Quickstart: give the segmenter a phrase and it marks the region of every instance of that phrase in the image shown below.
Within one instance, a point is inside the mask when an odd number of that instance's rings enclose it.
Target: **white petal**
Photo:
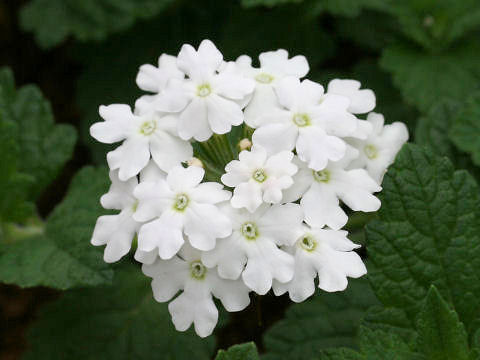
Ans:
[[[143,182],[149,181],[150,182],[154,182],[160,180],[160,179],[165,180],[167,174],[159,168],[157,164],[152,160],[150,160],[148,164],[140,173],[140,181]]]
[[[110,215],[100,216],[97,220],[92,237],[91,242],[94,245],[100,245],[107,244],[104,254],[104,261],[108,263],[116,262],[129,252],[133,238],[140,224],[133,220],[132,215],[132,211],[130,209],[122,211],[119,215]]]
[[[106,121],[94,123],[90,128],[90,133],[97,141],[110,144],[120,141],[128,137],[133,131],[135,123],[135,116],[132,114],[130,106],[122,104],[114,104],[106,106],[102,105],[99,109],[100,116]]]
[[[322,186],[314,182],[311,187],[303,196],[300,203],[305,215],[305,221],[311,226],[320,227],[320,228],[326,225],[333,229],[337,230],[343,227],[348,222],[348,217],[339,205],[339,201],[333,189],[329,186]]]
[[[174,195],[163,178],[156,181],[146,181],[141,183],[135,188],[134,193],[135,196],[139,201],[135,212],[133,216],[135,220],[144,222],[152,219],[157,216],[160,216],[163,212],[170,204]]]
[[[232,99],[240,100],[244,98],[248,95],[252,93],[255,87],[255,82],[251,79],[242,76],[238,74],[235,63],[230,62],[225,69],[220,72],[213,80],[213,86],[216,93],[224,97]]]
[[[150,142],[150,149],[153,159],[162,170],[167,171],[183,162],[193,157],[193,150],[190,143],[177,137],[162,131],[156,131],[152,136]]]
[[[158,62],[159,66],[155,67],[149,64],[143,65],[140,68],[136,78],[137,85],[143,90],[153,92],[159,92],[164,89],[169,79],[173,78],[180,79],[184,79],[184,74],[178,70],[176,63],[176,57],[166,54],[162,54],[159,58]]]
[[[224,134],[230,131],[232,125],[240,125],[243,121],[243,113],[239,105],[233,101],[221,97],[215,94],[212,94],[206,98],[208,122],[212,131],[217,134]]]
[[[317,275],[317,271],[314,267],[310,258],[310,254],[306,254],[306,252],[301,249],[297,249],[295,256],[295,270],[293,279],[288,283],[284,285],[286,289],[288,289],[290,299],[295,302],[302,302],[315,293],[315,279]]]
[[[188,190],[196,187],[202,180],[205,173],[204,169],[197,166],[191,166],[184,168],[181,166],[176,166],[170,170],[167,176],[167,181],[170,188],[175,192],[187,191]]]
[[[127,207],[133,206],[135,200],[133,197],[133,189],[137,186],[138,182],[136,177],[132,177],[132,178],[126,181],[121,181],[118,177],[118,170],[108,172],[112,183],[107,193],[100,198],[100,202],[102,206],[106,209],[114,209],[121,210]]]
[[[215,248],[210,251],[202,253],[202,262],[208,267],[213,267],[218,266],[218,273],[221,278],[234,280],[238,279],[242,272],[247,261],[246,255],[241,245],[241,241],[246,241],[236,232],[227,238],[217,240],[217,244]]]
[[[288,203],[290,204],[279,205],[275,205],[269,208],[269,209],[258,221],[259,231],[263,237],[267,237],[273,241],[278,245],[292,245],[296,241],[303,231],[302,222],[304,217],[302,209],[298,204]]]
[[[232,312],[240,311],[246,308],[250,302],[249,293],[249,289],[245,286],[241,280],[234,281],[221,279],[216,276],[215,275],[214,282],[212,285],[212,292],[214,296],[220,299],[223,305],[227,311]]]
[[[216,204],[221,202],[230,200],[232,194],[228,191],[223,189],[223,185],[215,182],[206,182],[198,185],[195,189],[191,191],[191,196],[193,201],[201,203]]]
[[[202,99],[195,98],[185,109],[180,116],[178,126],[178,132],[180,137],[185,140],[191,139],[192,137],[196,140],[202,142],[208,140],[213,133],[208,121],[207,112],[207,103]]]
[[[263,125],[262,117],[271,113],[272,109],[278,107],[277,97],[271,85],[257,84],[251,100],[248,104],[244,111],[245,123],[252,128],[256,128]]]
[[[375,108],[376,102],[375,96],[372,90],[366,89],[360,90],[360,82],[353,80],[347,80],[335,79],[329,82],[328,88],[328,92],[331,93],[347,96],[350,100],[350,104],[348,108],[349,111],[355,114],[360,114],[369,112]]]
[[[355,169],[353,170],[339,172],[332,181],[334,181],[335,191],[341,200],[354,211],[375,211],[379,209],[381,204],[379,199],[371,193],[380,191],[381,187],[369,176],[366,170],[362,169]]]
[[[159,256],[163,259],[171,259],[179,250],[184,242],[182,233],[183,221],[183,217],[173,212],[175,211],[165,211],[160,218],[141,226],[138,237],[138,248],[144,251],[150,251],[158,247]]]
[[[152,285],[153,294],[156,301],[160,302],[164,302],[168,301],[175,296],[177,292],[183,289],[184,284],[188,276],[188,264],[177,257],[175,257],[169,260],[165,260],[157,259],[155,263],[148,265],[143,264],[142,269],[144,274],[152,278],[153,278]]]
[[[291,111],[295,111],[298,100],[300,93],[300,81],[298,78],[291,76],[281,79],[274,88],[279,103],[284,107]]]
[[[197,203],[189,205],[186,211],[185,227],[184,230],[189,239],[191,245],[195,248],[204,251],[212,250],[215,246],[217,238],[224,238],[228,236],[232,233],[232,225],[230,219],[225,215],[221,213],[215,205],[207,204],[200,204]]]
[[[221,176],[221,180],[225,185],[230,187],[234,187],[241,183],[248,181],[252,175],[252,169],[249,165],[244,162],[237,160],[232,160],[226,165],[225,170],[226,173]]]
[[[231,199],[231,203],[232,207],[239,209],[240,208],[245,208],[252,212],[253,212],[261,205],[262,201],[262,193],[260,184],[253,180],[248,181],[240,184],[235,187],[233,195]]]
[[[219,68],[224,58],[220,52],[210,40],[203,40],[200,45],[197,52],[191,45],[186,44],[182,46],[177,58],[177,64],[178,68],[188,74],[190,78],[195,78],[193,79],[201,78],[214,73]]]
[[[125,181],[136,175],[147,165],[150,158],[150,153],[149,149],[148,138],[140,135],[132,137],[124,141],[123,144],[118,147],[114,150],[107,153],[107,158],[108,164],[111,170],[119,169],[119,179]]]
[[[262,126],[255,131],[252,136],[252,142],[263,147],[267,150],[269,154],[274,154],[285,150],[289,151],[294,150],[298,135],[298,128],[293,124],[270,124]]]
[[[265,169],[269,175],[273,175],[278,177],[280,176],[287,175],[291,176],[295,174],[298,169],[296,165],[292,162],[294,154],[290,151],[282,151],[269,157],[265,163]]]
[[[307,61],[304,56],[298,55],[288,60],[288,52],[282,49],[280,49],[276,51],[272,51],[261,53],[259,56],[260,63],[262,68],[267,68],[270,70],[280,74],[296,76],[297,77],[303,77],[307,74],[309,70],[309,66]]]
[[[135,260],[143,264],[147,264],[148,265],[152,264],[156,261],[158,257],[158,253],[157,249],[152,250],[147,252],[148,251],[143,251],[137,248],[134,255]]]
[[[338,161],[345,155],[346,145],[344,141],[337,137],[327,135],[321,128],[314,126],[310,126],[300,130],[296,146],[299,159],[308,163],[308,167],[317,171],[324,169],[326,167],[329,160],[334,161]]]
[[[293,177],[294,182],[292,186],[287,189],[283,191],[283,196],[282,200],[286,203],[289,202],[293,202],[299,199],[310,187],[314,179],[313,180],[312,170],[307,167],[305,163],[298,159],[298,157],[294,157],[294,163],[298,165],[299,170]]]

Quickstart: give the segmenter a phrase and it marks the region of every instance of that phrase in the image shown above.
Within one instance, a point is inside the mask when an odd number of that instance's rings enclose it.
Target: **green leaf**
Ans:
[[[442,53],[429,54],[422,52],[418,49],[407,45],[395,45],[389,46],[383,51],[380,63],[382,67],[392,73],[394,83],[401,91],[406,101],[426,113],[439,99],[445,98],[462,101],[474,91],[479,88],[480,81],[480,68],[478,64],[480,60],[480,47],[478,42],[470,41]]]
[[[385,1],[383,0],[320,0],[318,1],[313,1],[314,6],[312,11],[317,14],[324,12],[328,12],[335,16],[339,16],[352,17],[358,16],[364,8],[379,9],[383,9]]]
[[[375,306],[368,309],[362,321],[362,326],[367,327],[373,330],[381,330],[388,333],[397,335],[409,344],[414,342],[416,338],[416,333],[412,327],[412,323],[403,309],[391,307]]]
[[[314,359],[323,360],[365,360],[363,355],[353,350],[346,348],[337,348],[333,349],[330,349],[319,352],[321,353]]]
[[[455,158],[454,149],[448,137],[450,126],[460,108],[460,103],[452,100],[444,99],[436,104],[429,110],[427,114],[419,119],[415,132],[415,142],[420,145],[427,146],[431,148],[435,154],[449,157],[453,162]]]
[[[247,7],[263,6],[270,7],[281,5],[289,3],[300,3],[304,1],[302,0],[241,0],[241,2],[242,6]]]
[[[402,338],[397,335],[380,330],[372,330],[361,326],[360,331],[359,340],[361,351],[364,356],[365,360],[374,360],[378,359],[387,360],[410,360],[421,359],[418,355],[413,353],[409,346]]]
[[[428,359],[437,360],[446,360],[450,359],[465,360],[469,359],[469,351],[467,335],[464,327],[455,311],[451,309],[434,286],[432,286],[429,291],[423,308],[418,316],[417,327],[418,334],[417,345],[418,350]]]
[[[404,0],[402,1],[389,1],[389,4],[383,8],[392,15],[396,17],[404,34],[424,47],[430,49],[445,49],[450,46],[453,42],[476,28],[480,25],[480,3],[476,0],[464,0],[460,1],[444,0]]]
[[[192,329],[184,333],[176,331],[173,326],[166,305],[155,302],[148,278],[143,275],[139,267],[126,264],[116,270],[114,283],[110,286],[68,291],[60,300],[46,306],[41,313],[40,318],[30,330],[28,336],[29,349],[24,359],[67,359],[71,360],[108,359],[164,359],[187,360],[191,359],[206,360],[210,359],[213,351],[213,337],[202,339],[195,335]]]
[[[0,116],[6,121],[16,124],[16,134],[14,138],[18,145],[18,170],[23,173],[32,176],[35,180],[30,187],[29,196],[35,199],[41,192],[55,177],[66,162],[71,157],[76,139],[76,131],[71,125],[61,124],[55,124],[49,102],[43,96],[36,86],[28,85],[16,90],[12,72],[4,67],[0,72]]]
[[[25,174],[17,172],[18,145],[15,139],[18,130],[16,124],[12,123],[5,119],[5,115],[0,110],[0,152],[2,159],[0,162],[0,226],[2,220],[7,221],[21,221],[33,212],[34,205],[26,200],[29,188],[33,182],[33,178]],[[5,237],[4,229],[0,228],[0,241]],[[0,86],[0,96],[2,89]]]
[[[37,43],[45,49],[59,44],[71,35],[80,41],[93,40],[103,40],[110,34],[127,29],[138,19],[145,19],[153,17],[173,2],[173,0],[84,0],[80,1],[74,0],[33,0],[21,10],[20,23],[24,30],[34,32]]]
[[[102,249],[96,248],[89,243],[97,217],[103,213],[99,200],[100,196],[107,191],[109,183],[108,175],[106,169],[95,169],[91,167],[86,167],[79,171],[71,183],[67,196],[54,210],[47,220],[46,225],[45,235],[22,239],[12,242],[0,241],[0,282],[13,283],[23,287],[43,285],[63,289],[84,286],[93,286],[112,282],[113,271],[103,260],[101,253]]]
[[[473,162],[480,167],[480,92],[477,92],[469,97],[458,116],[456,117],[450,132],[450,137],[457,147],[461,150],[471,154]]]
[[[385,306],[403,309],[412,324],[431,285],[435,285],[446,299],[453,303],[462,321],[472,330],[479,325],[475,322],[480,304],[480,211],[479,189],[473,178],[465,171],[455,171],[450,161],[446,158],[436,157],[430,149],[408,144],[399,153],[395,163],[388,171],[383,182],[382,207],[378,214],[378,220],[373,220],[367,227],[366,231],[370,265],[369,270],[369,278],[376,295]]]
[[[264,337],[265,346],[268,351],[263,359],[287,359],[291,360],[310,359],[318,355],[322,349],[339,346],[345,346],[354,347],[357,329],[366,309],[373,305],[378,304],[367,282],[363,280],[350,280],[348,289],[344,292],[332,293],[321,293],[303,303],[291,305],[287,311],[285,318],[272,326],[266,333]]]
[[[251,342],[232,346],[227,350],[219,350],[215,359],[216,360],[255,360],[259,359],[258,352],[255,343]]]

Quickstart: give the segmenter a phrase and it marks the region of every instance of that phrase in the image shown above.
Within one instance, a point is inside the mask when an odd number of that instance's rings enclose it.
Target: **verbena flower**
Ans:
[[[236,279],[241,275],[244,282],[249,288],[262,296],[271,288],[273,279],[283,283],[291,280],[293,276],[294,260],[292,256],[278,247],[282,245],[292,245],[298,237],[303,219],[303,214],[299,205],[294,204],[275,205],[271,206],[264,204],[253,213],[243,210],[234,209],[227,205],[222,208],[223,213],[228,214],[233,226],[233,231],[230,237],[217,241],[217,246],[211,251],[203,254],[202,261],[208,266],[212,267],[218,265],[219,276],[229,279]]]
[[[357,118],[346,110],[351,102],[347,97],[329,94],[325,94],[322,86],[309,80],[300,81],[294,77],[286,77],[275,86],[278,102],[277,106],[272,106],[269,113],[261,117],[261,124],[253,134],[253,142],[266,148],[271,154],[284,150],[291,150],[296,149],[299,159],[308,162],[309,167],[316,170],[323,170],[329,160],[334,161],[340,160],[345,155],[346,143],[340,138],[353,134],[357,126]]]
[[[222,182],[228,186],[234,188],[234,191],[231,203],[234,208],[247,208],[250,212],[254,212],[263,202],[270,203],[279,203],[282,199],[282,190],[289,188],[293,183],[292,177],[297,171],[297,166],[292,163],[293,153],[289,151],[283,151],[271,156],[267,156],[267,152],[264,148],[257,146],[253,146],[250,151],[246,150],[242,151],[239,155],[239,160],[234,160],[227,164],[225,168],[226,173],[221,178]]]
[[[171,300],[178,292],[182,291],[168,306],[175,328],[180,331],[186,331],[193,323],[197,334],[202,337],[210,336],[218,320],[218,311],[213,300],[213,296],[219,299],[228,312],[242,311],[250,303],[249,290],[240,280],[227,280],[219,277],[215,268],[206,268],[201,259],[201,252],[185,244],[177,255],[168,260],[157,259],[155,263],[148,265],[143,265],[142,269],[145,275],[153,278],[151,285],[155,299],[159,302],[166,302]]]
[[[134,115],[129,106],[122,104],[115,104],[107,106],[100,106],[99,113],[105,121],[93,124],[90,129],[90,134],[99,141],[108,144],[123,141],[122,145],[107,154],[107,158],[110,169],[118,169],[120,180],[126,180],[138,174],[147,164],[151,156],[162,170],[167,171],[182,162],[187,160],[193,156],[191,144],[179,138],[176,132],[177,119],[173,116],[155,112],[149,112],[142,115]]]
[[[286,191],[284,195],[286,201],[294,201],[300,199],[300,204],[305,214],[305,222],[311,226],[320,227],[327,226],[338,231],[347,223],[348,217],[340,205],[340,200],[351,209],[355,211],[371,212],[378,210],[381,204],[379,199],[372,194],[382,189],[375,180],[371,178],[367,171],[363,169],[346,169],[350,161],[347,155],[343,160],[336,162],[330,162],[323,170],[317,171],[308,167],[306,163],[296,160],[299,170],[294,177],[294,183],[291,188]],[[357,154],[356,150],[349,148],[350,157]]]
[[[240,102],[254,91],[254,84],[253,80],[243,77],[231,66],[225,66],[222,70],[223,56],[211,41],[205,39],[200,45],[197,52],[191,45],[184,45],[177,56],[177,66],[188,76],[182,80],[171,78],[166,88],[156,102],[155,106],[156,110],[178,113],[178,133],[180,137],[186,140],[193,138],[198,141],[206,141],[213,133],[222,134],[229,132],[232,125],[240,125],[244,118]]]
[[[290,282],[286,283],[274,282],[273,287],[274,291],[277,296],[281,295],[288,291],[291,300],[300,303],[315,293],[315,280],[318,276],[318,287],[326,292],[344,291],[348,283],[347,277],[357,278],[366,274],[366,268],[359,255],[352,250],[361,247],[348,240],[346,231],[337,231],[326,228],[318,228],[305,226],[302,233],[293,246],[288,247],[284,249],[295,257],[295,267],[294,276]]]
[[[408,141],[408,131],[406,125],[400,122],[396,122],[388,125],[384,125],[384,118],[382,114],[372,113],[368,113],[367,122],[371,124],[372,129],[367,135],[366,139],[347,139],[348,142],[358,149],[360,155],[350,163],[350,168],[366,168],[371,177],[380,184],[387,169],[393,162],[397,153],[399,152],[403,144]]]
[[[184,233],[188,238],[190,244],[194,247],[201,250],[210,250],[215,247],[216,239],[229,236],[233,230],[230,219],[219,210],[216,204],[230,199],[231,193],[223,189],[223,185],[214,182],[200,183],[204,175],[204,169],[196,166],[185,168],[178,166],[169,171],[166,179],[159,179],[155,182],[145,181],[138,185],[134,190],[134,194],[138,201],[137,209],[133,216],[136,221],[148,222],[140,227],[138,238],[138,248],[143,251],[148,252],[158,248],[158,255],[163,259],[168,259],[174,256],[184,243]]]

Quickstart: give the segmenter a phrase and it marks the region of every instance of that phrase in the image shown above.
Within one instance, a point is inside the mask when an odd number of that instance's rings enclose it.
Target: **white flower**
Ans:
[[[150,92],[155,93],[155,95],[145,95],[136,100],[135,106],[137,112],[144,113],[154,110],[154,103],[167,84],[170,79],[176,79],[181,80],[185,77],[184,73],[179,70],[176,64],[176,57],[162,53],[158,60],[158,67],[148,64],[143,64],[140,68],[136,78],[136,83],[140,89]]]
[[[136,176],[125,182],[118,180],[118,171],[110,171],[109,175],[112,182],[108,192],[101,197],[100,201],[102,206],[106,209],[120,210],[120,213],[116,215],[108,215],[100,216],[97,220],[91,240],[91,243],[96,246],[103,245],[107,245],[104,252],[104,261],[108,263],[115,262],[119,260],[130,251],[132,241],[141,224],[132,218],[137,206],[137,201],[133,195],[133,191],[138,183]]]
[[[119,169],[119,179],[124,181],[138,174],[147,164],[151,155],[158,166],[165,171],[192,157],[193,153],[191,144],[177,137],[176,133],[177,119],[170,115],[151,112],[139,116],[132,113],[129,105],[119,104],[115,104],[107,106],[100,106],[99,113],[105,121],[93,124],[90,129],[91,136],[101,142],[110,144],[124,140],[120,146],[107,154],[108,163],[111,170]]]
[[[289,59],[287,50],[281,49],[278,50],[261,53],[259,57],[260,64],[260,68],[256,68],[252,67],[252,60],[249,56],[245,55],[240,56],[236,61],[237,66],[245,76],[255,80],[255,90],[252,98],[245,110],[245,122],[251,127],[255,128],[259,126],[260,117],[270,112],[272,107],[277,103],[276,95],[273,90],[273,86],[286,76],[293,76],[299,78],[305,77],[309,70],[309,66],[305,56],[299,55]]]
[[[348,111],[354,114],[363,114],[372,111],[376,105],[376,100],[375,95],[371,89],[360,89],[361,85],[359,81],[347,79],[334,79],[329,82],[327,90],[327,94],[335,94],[344,96],[350,98],[350,103],[348,107]]]
[[[359,157],[350,164],[350,168],[361,168],[365,167],[370,175],[377,183],[381,184],[384,175],[389,165],[393,163],[396,155],[400,150],[403,144],[407,142],[409,137],[407,128],[404,123],[396,122],[384,126],[384,119],[383,115],[373,112],[368,114],[367,120],[372,126],[372,130],[365,140],[353,139],[348,139],[349,143],[359,150]]]
[[[255,85],[253,80],[241,76],[232,64],[224,65],[223,56],[211,41],[205,39],[200,45],[197,52],[191,45],[183,45],[177,57],[177,66],[189,77],[185,80],[171,79],[163,93],[155,102],[156,110],[171,112],[179,112],[178,132],[181,138],[187,140],[193,138],[198,141],[206,141],[213,133],[222,134],[229,132],[232,125],[241,125],[244,117],[240,104],[253,90]]]
[[[180,251],[178,255],[169,260],[158,259],[153,265],[143,265],[142,270],[145,275],[153,278],[151,285],[155,299],[159,302],[166,302],[171,300],[178,292],[183,291],[168,306],[175,328],[179,331],[185,331],[193,324],[197,334],[202,337],[206,337],[212,333],[218,319],[218,311],[213,300],[212,295],[219,299],[228,312],[242,311],[250,303],[249,290],[240,280],[226,280],[219,277],[215,269],[208,268],[202,263],[200,252],[192,248],[186,244]]]
[[[293,77],[285,77],[275,88],[279,103],[276,107],[271,109],[269,114],[262,116],[262,125],[253,133],[253,143],[265,147],[269,153],[276,153],[283,150],[291,150],[295,148],[300,159],[307,162],[309,167],[315,170],[323,170],[329,160],[334,161],[340,160],[344,156],[346,149],[346,144],[340,137],[351,135],[356,130],[357,124],[357,118],[346,110],[350,103],[348,98],[338,95],[324,94],[323,86],[308,80],[300,81]]]
[[[203,263],[209,267],[218,266],[219,275],[223,278],[230,279],[237,279],[241,275],[244,282],[247,286],[258,294],[263,295],[271,288],[273,278],[283,283],[290,281],[293,277],[294,261],[291,255],[277,247],[281,245],[293,245],[301,232],[301,226],[303,215],[300,206],[296,204],[275,205],[271,206],[264,204],[253,214],[245,210],[236,210],[227,205],[222,208],[224,213],[229,213],[233,226],[233,232],[230,237],[218,241],[216,246],[212,251],[203,253],[202,258]]]
[[[350,208],[355,211],[371,212],[378,210],[381,204],[379,199],[372,194],[381,190],[380,186],[370,177],[366,170],[362,169],[345,170],[352,157],[358,153],[355,149],[350,148],[345,158],[337,162],[329,162],[326,168],[320,171],[309,169],[306,164],[300,161],[296,161],[299,169],[294,178],[294,184],[284,192],[284,201],[295,201],[301,197],[300,203],[305,215],[305,221],[311,226],[322,228],[326,225],[335,230],[339,230],[347,223],[348,217],[342,209],[339,202],[340,199]]]
[[[328,229],[312,228],[305,226],[304,232],[298,239],[295,245],[286,250],[295,257],[295,271],[293,279],[287,283],[274,282],[273,287],[275,295],[279,296],[288,291],[292,301],[301,302],[314,294],[315,288],[315,279],[318,274],[319,282],[318,287],[327,292],[341,291],[345,290],[348,284],[347,277],[357,278],[366,274],[367,270],[359,255],[352,250],[361,247],[348,240],[346,231],[337,231]]]
[[[239,153],[239,160],[234,160],[227,164],[225,168],[226,173],[221,178],[222,182],[229,187],[235,187],[231,203],[234,208],[240,208],[245,207],[252,213],[261,205],[264,200],[267,203],[279,203],[282,199],[282,190],[290,187],[293,183],[292,177],[297,171],[297,167],[292,163],[293,153],[289,151],[283,151],[268,157],[265,149],[254,145],[250,151],[245,150]]]
[[[146,253],[158,248],[158,254],[163,259],[168,259],[174,256],[184,243],[183,234],[187,235],[190,244],[199,250],[210,250],[215,247],[216,239],[229,236],[232,231],[232,224],[228,217],[221,212],[215,204],[229,200],[231,195],[229,191],[224,190],[221,184],[212,182],[200,183],[204,175],[204,169],[196,166],[185,168],[178,166],[168,172],[166,180],[160,179],[155,182],[144,181],[135,188],[134,195],[139,201],[134,217],[137,221],[148,222],[140,227],[138,238],[138,248]]]

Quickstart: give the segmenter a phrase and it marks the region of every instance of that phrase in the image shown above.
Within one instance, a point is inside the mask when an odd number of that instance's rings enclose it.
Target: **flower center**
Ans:
[[[311,252],[316,249],[317,243],[313,237],[311,235],[307,234],[302,237],[299,243],[300,247],[309,252]]]
[[[369,144],[364,147],[364,152],[369,159],[374,159],[376,158],[378,154],[378,150],[377,149],[374,145]]]
[[[174,202],[173,209],[181,212],[185,210],[189,203],[189,197],[185,194],[177,194]]]
[[[292,120],[295,125],[299,127],[305,127],[310,125],[311,123],[310,117],[306,114],[302,113],[298,113],[294,115]]]
[[[313,171],[313,175],[314,179],[318,182],[328,183],[330,179],[330,172],[326,169],[319,171]]]
[[[192,261],[190,264],[190,273],[192,278],[196,280],[202,280],[206,277],[207,269],[200,260],[195,260],[197,261]]]
[[[245,222],[241,227],[241,232],[244,237],[248,240],[255,240],[258,236],[259,235],[258,228],[255,223],[251,222]]]
[[[271,75],[266,73],[261,73],[255,76],[255,80],[260,83],[267,84],[271,83],[274,79],[275,78]]]
[[[205,97],[211,94],[211,88],[210,84],[206,83],[204,84],[202,84],[197,87],[197,95],[200,97]]]
[[[252,178],[256,181],[260,183],[263,183],[267,178],[267,176],[264,170],[262,169],[258,169],[256,170],[255,170],[252,176]]]
[[[148,136],[152,134],[155,131],[156,127],[156,122],[153,120],[148,120],[150,121],[146,121],[141,125],[140,129],[140,133],[146,136]]]

